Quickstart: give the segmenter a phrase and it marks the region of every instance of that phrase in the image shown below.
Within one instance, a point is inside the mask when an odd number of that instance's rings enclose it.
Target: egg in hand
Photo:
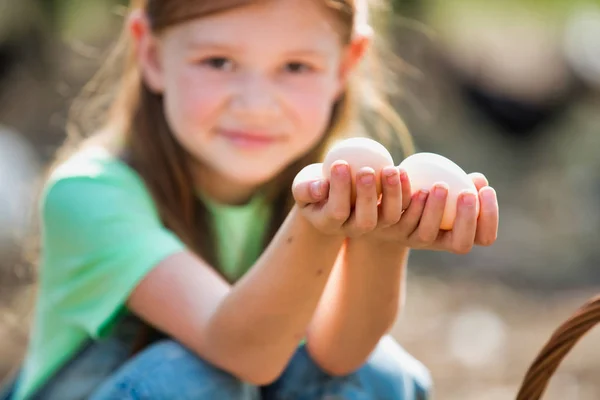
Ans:
[[[390,166],[394,166],[393,159],[389,152],[383,145],[376,141],[369,138],[361,137],[357,137],[338,141],[328,152],[323,161],[323,174],[327,179],[331,179],[331,169],[333,164],[337,161],[343,160],[349,164],[352,180],[352,189],[351,200],[353,205],[356,200],[356,174],[361,168],[368,167],[372,168],[375,172],[376,188],[378,194],[382,194],[381,173],[384,168]]]
[[[476,205],[478,214],[480,206],[476,188],[472,180],[464,170],[446,157],[433,153],[422,152],[414,154],[408,157],[400,163],[400,168],[405,170],[409,178],[411,186],[411,191],[413,194],[421,190],[430,190],[435,183],[444,182],[447,184],[449,189],[440,229],[445,230],[452,230],[456,216],[458,196],[463,192],[468,191],[474,193],[477,197]]]

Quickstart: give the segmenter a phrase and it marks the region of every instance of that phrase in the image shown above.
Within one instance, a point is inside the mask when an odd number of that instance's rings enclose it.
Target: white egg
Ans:
[[[411,155],[401,162],[400,167],[406,171],[411,183],[411,190],[413,194],[421,190],[431,190],[434,184],[443,182],[448,185],[449,191],[442,221],[440,228],[444,230],[451,230],[453,226],[456,215],[458,196],[464,191],[470,191],[477,194],[477,190],[472,180],[464,170],[449,159],[437,154],[424,152]],[[477,201],[477,212],[479,212],[479,201]]]
[[[342,160],[348,163],[351,169],[352,179],[352,201],[354,202],[356,198],[356,174],[361,168],[370,167],[375,171],[377,191],[380,195],[382,191],[381,184],[381,172],[383,168],[394,165],[393,158],[385,147],[377,141],[368,138],[360,137],[341,140],[333,146],[328,152],[323,162],[323,175],[329,179],[331,176],[331,169],[333,164],[337,161]]]

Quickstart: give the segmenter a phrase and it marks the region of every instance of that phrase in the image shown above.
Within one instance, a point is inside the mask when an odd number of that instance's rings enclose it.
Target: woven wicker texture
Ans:
[[[539,353],[527,372],[517,396],[517,400],[537,400],[541,399],[547,387],[550,380],[564,358],[581,338],[600,321],[600,295],[591,299],[580,308],[565,322],[557,329]]]

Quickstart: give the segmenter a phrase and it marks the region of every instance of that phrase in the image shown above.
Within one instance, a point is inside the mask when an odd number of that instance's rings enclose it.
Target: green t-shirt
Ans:
[[[32,334],[15,399],[24,399],[36,390],[67,361],[71,358],[85,341],[109,335],[117,317],[126,312],[124,304],[130,293],[138,283],[151,269],[168,256],[184,250],[184,244],[170,231],[163,226],[154,203],[141,178],[128,166],[101,149],[96,148],[84,151],[73,157],[55,170],[45,188],[40,206],[42,227],[42,252],[38,296]],[[218,251],[224,274],[232,280],[237,279],[249,269],[261,252],[261,244],[270,214],[268,206],[258,197],[246,205],[235,207],[221,205],[206,199],[208,208],[214,217],[214,232],[220,244]]]
[[[212,228],[218,242],[217,255],[219,259],[221,272],[231,281],[236,281],[254,264],[262,252],[263,242],[271,215],[271,208],[266,206],[262,197],[256,196],[247,204],[241,206],[223,205],[215,202],[205,196],[199,195],[211,215],[213,224]]]

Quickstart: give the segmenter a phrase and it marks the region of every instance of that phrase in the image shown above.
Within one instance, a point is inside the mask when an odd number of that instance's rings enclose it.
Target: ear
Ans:
[[[159,44],[158,40],[151,30],[149,21],[146,14],[141,10],[135,10],[130,15],[128,19],[128,29],[134,45],[135,56],[141,71],[142,77],[151,90],[158,93],[162,93],[164,89],[164,84],[160,54]]]
[[[355,34],[350,43],[346,48],[344,53],[339,72],[339,94],[341,94],[347,85],[351,75],[355,71],[367,52],[371,43],[371,34]]]

